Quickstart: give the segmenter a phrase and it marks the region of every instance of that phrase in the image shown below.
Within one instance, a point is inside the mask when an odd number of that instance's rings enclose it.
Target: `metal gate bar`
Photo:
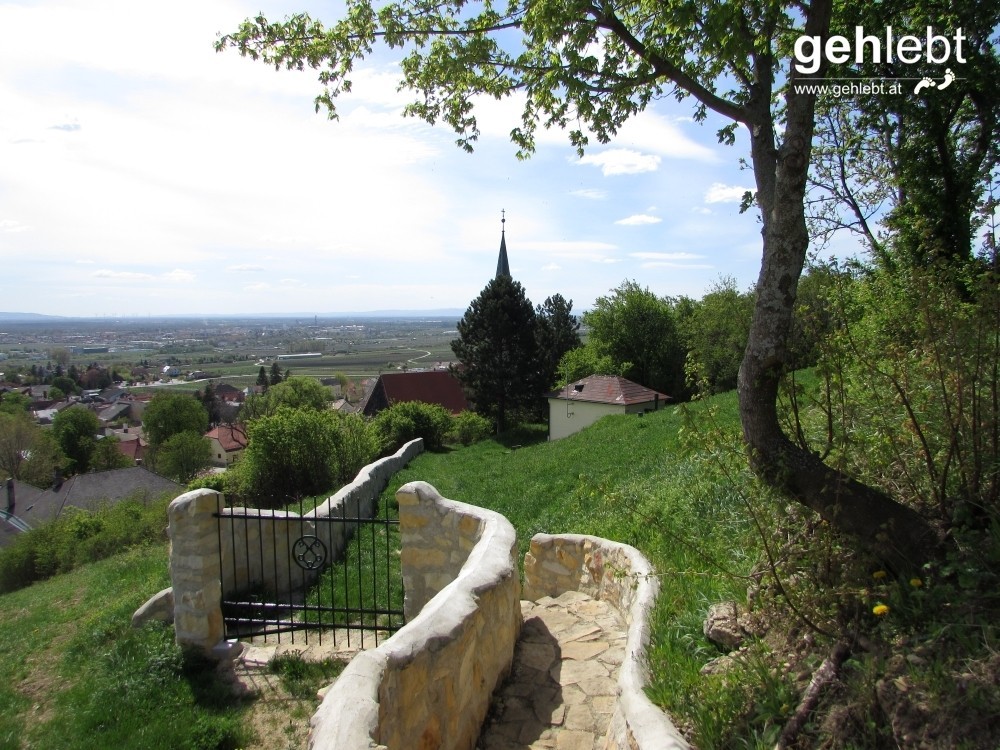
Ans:
[[[219,525],[220,566],[225,565],[223,552],[224,524],[229,523],[229,542],[232,583],[224,592],[222,606],[226,638],[268,637],[274,635],[280,645],[283,634],[289,633],[294,644],[296,632],[302,632],[307,644],[310,631],[317,633],[321,645],[325,629],[344,628],[350,646],[351,630],[361,631],[362,646],[366,630],[374,633],[377,646],[380,633],[397,631],[405,623],[402,607],[402,580],[399,561],[392,558],[398,547],[398,519],[390,516],[390,503],[384,503],[381,517],[348,517],[343,506],[340,515],[303,518],[301,502],[297,516],[275,515],[276,511],[265,514],[259,509],[245,508],[240,512],[216,513]],[[341,559],[333,561],[324,541],[334,536],[321,531],[324,524],[340,524],[345,527]],[[246,574],[242,581],[236,551],[241,536]],[[379,529],[383,530],[385,552],[384,560],[378,560]],[[385,575],[385,598],[379,602],[379,575]],[[250,543],[250,528],[256,518],[257,545]],[[237,523],[243,523],[242,535],[237,534]],[[279,542],[283,534],[284,548],[279,554]],[[273,586],[264,585],[270,572]],[[365,527],[371,530],[369,540],[362,531]],[[356,556],[356,566],[351,564],[350,555]],[[295,523],[299,524],[297,535],[293,536]],[[270,544],[265,543],[266,534],[271,534]],[[356,593],[357,605],[351,605]]]

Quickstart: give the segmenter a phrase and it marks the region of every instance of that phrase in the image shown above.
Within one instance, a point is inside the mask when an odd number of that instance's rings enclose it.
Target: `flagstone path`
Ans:
[[[626,632],[624,623],[613,607],[579,592],[571,591],[554,598],[545,597],[535,602],[521,601],[524,624],[516,648],[510,676],[494,695],[493,704],[477,746],[478,750],[602,750],[615,704],[618,670],[624,656]]]

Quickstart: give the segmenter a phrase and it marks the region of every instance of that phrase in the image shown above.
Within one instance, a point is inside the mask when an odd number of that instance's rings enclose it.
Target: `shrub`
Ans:
[[[342,415],[334,412],[280,407],[275,414],[258,418],[248,425],[248,446],[239,462],[227,472],[226,488],[229,492],[273,505],[284,505],[288,500],[328,492],[338,483],[350,479],[376,455],[378,444],[369,427],[359,415]]]
[[[466,410],[453,417],[450,437],[465,446],[467,446],[484,439],[492,433],[492,426],[490,421],[473,411]]]
[[[448,411],[439,405],[413,401],[398,403],[380,412],[375,418],[374,423],[383,440],[383,446],[387,452],[395,451],[411,440],[419,437],[424,439],[425,447],[429,450],[438,450],[442,448],[452,425],[452,418]]]
[[[167,495],[147,503],[134,497],[93,511],[71,508],[53,521],[16,536],[13,543],[0,552],[0,594],[23,588],[36,581],[69,571],[83,564],[110,557],[130,547],[149,542],[162,540],[166,523],[166,509],[173,496]]]
[[[187,490],[192,490],[206,488],[214,490],[218,492],[225,492],[227,487],[227,480],[228,472],[207,474],[196,478],[190,481],[187,485]]]

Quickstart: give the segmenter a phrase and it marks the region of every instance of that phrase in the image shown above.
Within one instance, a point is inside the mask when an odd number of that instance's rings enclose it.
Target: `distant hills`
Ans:
[[[106,316],[98,318],[91,316],[62,316],[20,312],[0,312],[0,322],[30,322],[88,320],[132,320],[139,321],[153,319],[305,319],[317,317],[322,319],[365,318],[426,318],[430,317],[461,318],[466,310],[455,308],[443,308],[427,310],[386,310],[342,312],[321,312],[260,313],[204,314],[189,313],[173,315],[129,316],[118,317]]]
[[[65,320],[66,318],[59,316],[46,315],[34,313],[14,312],[4,312],[0,311],[0,321],[31,321],[54,320]]]

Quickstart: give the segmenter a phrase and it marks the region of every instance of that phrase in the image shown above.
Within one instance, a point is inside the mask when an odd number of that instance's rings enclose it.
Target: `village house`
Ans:
[[[358,411],[368,417],[373,417],[381,411],[399,403],[413,401],[440,405],[454,415],[469,408],[467,399],[460,383],[452,373],[445,371],[427,371],[425,372],[403,372],[382,374],[360,404]]]
[[[671,397],[645,387],[619,376],[591,375],[547,394],[549,406],[549,440],[556,440],[578,432],[605,416],[613,414],[641,414],[661,408]]]
[[[227,467],[232,464],[247,446],[247,439],[245,428],[241,425],[219,425],[205,434],[212,446],[211,463],[216,466]]]

